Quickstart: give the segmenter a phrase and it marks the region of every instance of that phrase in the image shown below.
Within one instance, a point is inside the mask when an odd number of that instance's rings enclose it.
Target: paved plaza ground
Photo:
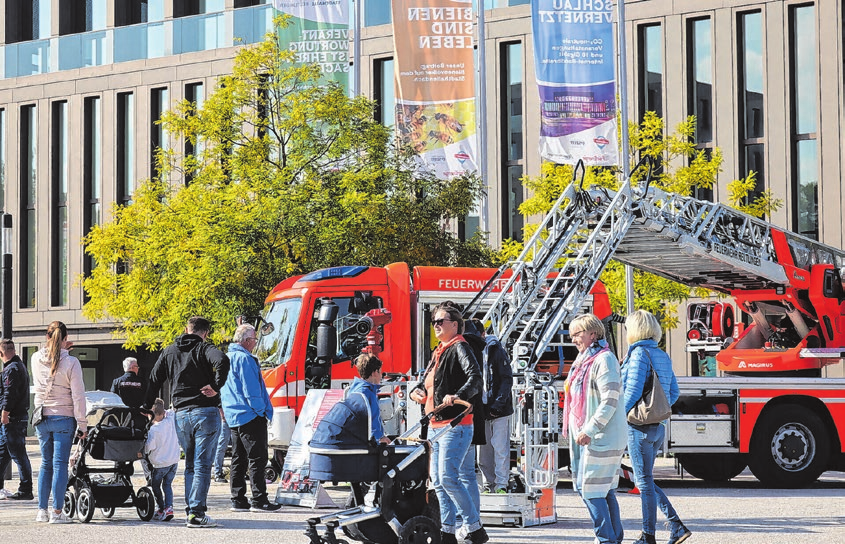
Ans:
[[[829,472],[811,487],[797,490],[765,490],[747,471],[728,484],[716,486],[679,474],[672,459],[659,459],[656,470],[659,482],[694,535],[687,541],[691,544],[773,544],[845,543],[845,473]],[[0,501],[0,537],[3,541],[51,543],[81,542],[87,544],[170,544],[193,543],[215,544],[308,543],[303,534],[306,518],[331,511],[286,506],[276,513],[234,513],[229,511],[228,485],[212,483],[209,499],[209,514],[221,524],[215,529],[187,529],[179,516],[169,523],[140,521],[134,509],[118,509],[113,519],[104,519],[98,510],[89,524],[54,525],[35,523],[36,502]],[[593,537],[586,510],[578,497],[572,492],[569,480],[564,478],[557,490],[557,511],[559,520],[556,524],[529,528],[503,527],[487,527],[493,543],[534,544],[542,542],[566,542],[592,544]],[[620,492],[619,499],[626,535],[626,542],[632,542],[639,534],[639,496]],[[183,506],[183,484],[181,465],[179,475],[174,483],[177,509]],[[28,445],[35,472],[41,463],[36,443]],[[340,504],[348,491],[343,487],[332,487],[327,490]],[[668,535],[660,522],[658,529],[658,542],[665,542]],[[16,476],[6,487],[17,490]],[[273,497],[277,485],[271,484],[268,489]],[[142,484],[143,478],[136,478],[136,489]]]

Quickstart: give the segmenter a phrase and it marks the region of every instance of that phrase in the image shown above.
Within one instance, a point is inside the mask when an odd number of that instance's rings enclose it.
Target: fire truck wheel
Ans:
[[[759,425],[752,436],[750,447],[749,467],[757,479],[766,486],[776,488],[793,488],[807,485],[815,481],[823,471],[827,469],[831,451],[829,432],[821,418],[811,410],[803,406],[793,404],[777,406],[765,411],[759,420]]]
[[[747,467],[747,456],[742,454],[717,454],[677,454],[678,459],[684,469],[694,477],[711,482],[721,482],[728,481],[742,472]]]

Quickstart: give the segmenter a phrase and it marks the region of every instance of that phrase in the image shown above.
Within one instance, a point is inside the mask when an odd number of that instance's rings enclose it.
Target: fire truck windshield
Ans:
[[[260,362],[262,367],[275,367],[287,362],[291,356],[293,348],[296,328],[300,313],[302,302],[301,298],[292,298],[271,303],[266,306],[262,312],[262,316],[264,325],[258,328],[258,343],[255,349],[254,353]]]

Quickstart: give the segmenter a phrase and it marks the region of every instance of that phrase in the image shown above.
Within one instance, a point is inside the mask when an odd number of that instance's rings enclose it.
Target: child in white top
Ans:
[[[172,482],[175,477],[180,455],[180,451],[175,424],[175,416],[173,410],[165,410],[163,401],[157,398],[152,408],[155,421],[149,431],[144,451],[148,458],[151,469],[151,485],[158,508],[152,519],[158,521],[169,521],[174,518]]]

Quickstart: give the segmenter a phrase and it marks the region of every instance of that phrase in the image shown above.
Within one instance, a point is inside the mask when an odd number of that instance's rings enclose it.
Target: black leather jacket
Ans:
[[[483,383],[480,367],[468,343],[459,341],[445,349],[441,355],[434,379],[434,405],[439,407],[446,395],[457,395],[460,399],[471,402],[475,401],[482,391]],[[448,420],[454,418],[463,411],[464,406],[451,406],[444,409],[435,416],[435,420]],[[422,380],[418,388],[424,388],[425,375]]]

